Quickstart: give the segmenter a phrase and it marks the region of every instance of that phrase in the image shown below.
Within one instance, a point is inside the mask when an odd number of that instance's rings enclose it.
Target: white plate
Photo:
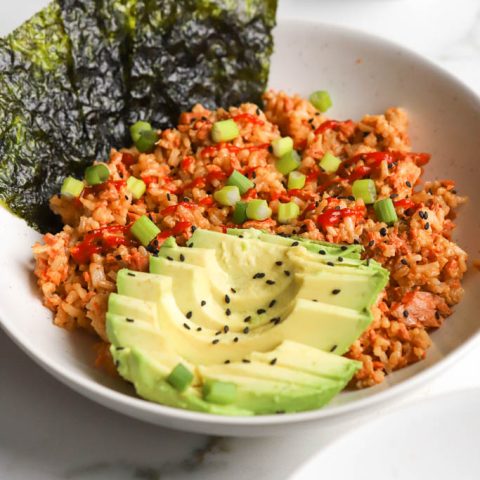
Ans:
[[[401,105],[410,111],[412,140],[416,150],[432,152],[433,160],[427,169],[426,178],[453,178],[458,180],[458,190],[470,196],[470,202],[461,212],[457,237],[464,248],[474,256],[478,254],[478,239],[480,235],[480,220],[477,209],[480,204],[480,177],[478,168],[480,145],[480,99],[466,87],[450,75],[419,56],[384,40],[346,29],[313,23],[285,21],[276,29],[276,48],[271,71],[271,86],[306,95],[321,87],[331,91],[335,104],[330,114],[335,118],[358,118],[367,113],[383,112],[388,106]],[[113,409],[146,421],[174,428],[219,435],[262,435],[287,431],[300,426],[336,425],[414,388],[451,363],[478,337],[480,304],[479,275],[475,273],[465,276],[466,297],[443,328],[433,334],[434,344],[425,360],[390,376],[382,385],[361,391],[340,394],[327,408],[306,413],[248,418],[228,418],[180,410],[144,401],[136,397],[126,383],[112,379],[93,367],[92,339],[80,333],[72,334],[51,326],[51,313],[42,306],[32,273],[31,245],[39,237],[20,220],[0,208],[0,223],[2,230],[0,237],[0,317],[2,326],[15,341],[40,364],[58,378],[82,394]]]
[[[366,424],[347,434],[323,450],[289,478],[289,480],[317,480],[321,478],[330,478],[364,480],[454,480],[477,480],[480,476],[480,457],[477,452],[480,441],[480,416],[477,411],[480,404],[480,389],[473,389],[430,398],[407,406]]]

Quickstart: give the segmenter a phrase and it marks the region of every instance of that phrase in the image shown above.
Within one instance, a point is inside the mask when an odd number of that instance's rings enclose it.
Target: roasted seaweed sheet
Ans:
[[[212,108],[233,105],[248,101],[259,103],[268,79],[269,61],[273,46],[271,31],[275,23],[276,0],[56,0],[0,42],[0,201],[35,228],[43,232],[56,230],[60,224],[48,207],[48,198],[57,191],[66,175],[81,176],[85,167],[96,159],[107,159],[111,148],[129,145],[128,126],[139,118],[148,120],[160,129],[176,124],[180,111],[189,109],[197,102]]]

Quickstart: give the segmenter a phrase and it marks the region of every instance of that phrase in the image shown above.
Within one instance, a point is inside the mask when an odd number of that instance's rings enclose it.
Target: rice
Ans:
[[[83,328],[98,336],[106,343],[105,318],[108,295],[115,290],[116,272],[121,268],[147,271],[149,251],[129,239],[128,226],[145,213],[162,229],[159,238],[149,249],[154,250],[171,234],[182,246],[191,235],[194,227],[222,231],[231,225],[231,207],[220,207],[213,199],[213,192],[224,184],[232,169],[239,170],[256,184],[243,198],[266,198],[274,214],[269,220],[244,222],[243,228],[259,228],[283,235],[297,234],[308,238],[340,243],[361,243],[365,248],[365,256],[376,259],[390,271],[390,282],[373,309],[374,321],[367,331],[352,346],[347,356],[362,361],[363,367],[354,378],[353,386],[360,388],[380,383],[388,373],[424,358],[431,343],[430,332],[440,326],[462,296],[461,280],[466,268],[466,253],[451,240],[456,208],[466,200],[456,194],[453,180],[420,183],[428,155],[410,153],[407,112],[399,108],[390,108],[382,115],[367,115],[359,121],[336,122],[319,113],[307,100],[281,92],[269,91],[264,95],[265,111],[252,104],[211,111],[199,105],[181,115],[178,127],[159,132],[157,147],[152,154],[140,154],[136,149],[112,150],[108,164],[110,180],[101,186],[86,188],[79,200],[56,196],[51,199],[51,209],[61,216],[65,226],[60,233],[45,235],[44,240],[32,247],[36,262],[35,272],[45,305],[55,313],[55,324],[68,329]],[[277,170],[268,145],[280,135],[290,135],[302,157],[300,171],[307,175],[307,183],[301,191],[287,191],[284,178]],[[392,228],[377,220],[372,208],[352,196],[351,185],[356,174],[359,178],[366,175],[374,180],[379,197],[392,197],[400,219]],[[241,135],[228,145],[212,147],[210,132],[212,122],[232,117],[237,120]],[[281,226],[275,220],[279,202],[296,201],[303,214],[291,224]],[[319,161],[327,150],[342,159],[342,173],[335,182],[318,168]],[[139,200],[134,200],[124,184],[131,174],[147,183],[147,193]],[[369,152],[394,152],[393,162],[382,159],[371,166],[360,154]],[[79,246],[84,245],[89,235],[95,237],[94,250],[86,259],[78,259]],[[97,363],[112,370],[107,349],[99,345]],[[343,213],[333,222],[327,220],[336,209]]]

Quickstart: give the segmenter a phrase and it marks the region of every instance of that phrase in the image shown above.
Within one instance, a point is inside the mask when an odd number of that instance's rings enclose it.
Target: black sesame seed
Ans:
[[[287,277],[290,276],[290,271],[286,270],[285,269],[284,273]]]
[[[224,364],[229,364],[230,363],[230,359],[229,361],[228,359],[224,361]]]
[[[167,258],[167,260],[171,261],[175,260],[170,256],[165,257]]]
[[[344,245],[343,245],[340,247],[342,251],[346,251],[348,247]]]
[[[371,247],[375,244],[375,241],[374,240],[370,240],[368,243],[368,246]]]
[[[355,197],[352,195],[351,195],[347,197],[348,200],[353,201],[355,200]]]
[[[221,341],[219,339],[215,339],[212,341],[212,345],[213,343],[214,345],[219,343]]]
[[[402,312],[404,318],[406,318],[410,315],[409,314],[408,310],[404,310],[403,313]]]
[[[343,257],[339,256],[337,260],[340,262],[343,262],[344,258],[343,260]]]
[[[271,145],[269,145],[268,148],[269,153],[273,153],[273,149]]]
[[[187,323],[183,323],[184,328],[188,330],[192,329],[191,328]]]
[[[300,245],[299,244],[299,242],[298,241],[294,241],[291,245],[293,247]]]
[[[387,229],[384,227],[382,227],[379,232],[382,237],[383,237],[387,235]]]
[[[336,295],[340,293],[342,291],[339,289],[334,289],[330,292],[334,295]]]
[[[240,340],[239,339],[238,337],[234,337],[233,342],[236,343]]]
[[[243,239],[245,237],[242,235],[238,235],[240,236],[238,237]]]
[[[328,262],[327,263],[328,266],[332,266],[333,268],[334,264],[334,263],[330,261]]]
[[[279,410],[274,413],[279,414],[284,414],[287,412],[283,410]]]
[[[247,359],[242,359],[242,362],[245,363],[251,363],[251,361]]]
[[[190,198],[186,197],[183,197],[183,201],[186,202],[190,202],[191,201]]]
[[[353,243],[357,245],[361,242],[357,239],[354,239],[353,242]]]
[[[275,265],[279,266],[283,265],[283,262],[281,261],[277,261],[276,260]]]
[[[452,189],[451,192],[453,194],[457,194],[457,190],[456,189]]]
[[[226,324],[223,328],[224,333],[228,333],[229,331],[229,326],[227,325]]]
[[[318,299],[312,299],[313,302],[318,302]]]
[[[202,307],[206,305],[206,301],[204,299],[203,301],[202,299],[201,304]]]
[[[424,229],[427,230],[431,227],[430,226],[429,222],[426,222],[424,226]]]
[[[411,188],[412,186],[411,182],[410,181],[406,181],[405,183],[407,187]]]
[[[269,363],[271,364],[269,365],[275,365],[276,361],[277,363],[277,358],[273,358]]]
[[[400,261],[403,265],[407,265],[408,267],[408,261],[406,259],[402,258]]]
[[[182,263],[183,262],[185,261],[185,256],[182,254],[180,254],[179,259]]]
[[[134,319],[130,318],[126,318],[126,321],[130,323],[133,323],[134,321]]]
[[[193,314],[193,312],[192,311],[188,311],[185,316],[186,316],[187,319],[191,319]]]
[[[257,176],[255,171],[253,171],[252,174],[252,178],[255,179],[256,179],[256,175]]]
[[[243,322],[247,323],[250,322],[251,318],[251,316],[248,316],[244,318]]]
[[[225,296],[225,303],[229,304],[230,302],[230,298],[227,293]]]
[[[314,119],[315,118],[309,118],[308,121],[308,123],[313,123]]]
[[[269,279],[268,281],[267,279],[265,283],[269,285],[274,285],[275,283],[275,281]]]
[[[394,199],[398,197],[398,194],[396,193],[392,193],[390,196],[391,199]]]
[[[166,193],[168,194],[166,196],[168,201],[171,201],[171,197],[170,193]]]
[[[124,350],[125,347],[118,346],[117,348],[116,346],[116,350],[119,351]]]
[[[128,272],[127,275],[132,277],[136,277],[134,276],[136,275],[130,272]]]
[[[270,323],[274,323],[272,324],[277,325],[281,321],[280,317],[272,317],[274,318],[270,319]]]
[[[198,228],[194,225],[192,225],[191,228],[191,232],[194,233],[197,229]]]
[[[261,272],[256,273],[253,277],[253,279],[259,279],[264,278],[266,274]]]
[[[270,302],[269,307],[270,308],[271,308],[276,304],[276,300],[274,299]]]
[[[231,315],[231,311],[228,307],[225,311],[225,313],[228,317],[229,316]]]
[[[261,315],[262,314],[266,313],[266,310],[264,309],[258,309],[257,312],[257,314]]]
[[[129,198],[128,195],[126,195],[124,196],[125,200],[127,200],[128,202]]]
[[[437,310],[435,313],[435,317],[438,321],[441,317],[440,314]]]
[[[115,366],[118,368],[120,364],[120,363],[117,359],[115,362]]]
[[[200,332],[201,330],[202,332],[202,327],[197,327],[196,331]]]
[[[230,288],[230,291],[235,294],[236,292],[237,291],[233,288]]]
[[[243,331],[244,334],[248,334],[250,330],[250,329],[249,327],[245,327],[243,330]]]
[[[322,255],[326,255],[326,251],[324,250],[319,250],[319,252],[318,253]]]
[[[115,259],[118,261],[122,260],[122,256],[121,255],[117,255],[116,254]]]
[[[330,352],[334,352],[336,350],[337,346],[338,345],[333,345],[330,350]]]

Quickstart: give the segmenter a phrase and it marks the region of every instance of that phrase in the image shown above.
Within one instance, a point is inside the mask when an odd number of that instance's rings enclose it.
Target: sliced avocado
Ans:
[[[151,301],[145,301],[129,296],[122,295],[115,293],[110,293],[108,301],[108,312],[124,316],[128,318],[134,318],[135,320],[145,322],[151,325],[155,325],[156,319],[156,303]]]

